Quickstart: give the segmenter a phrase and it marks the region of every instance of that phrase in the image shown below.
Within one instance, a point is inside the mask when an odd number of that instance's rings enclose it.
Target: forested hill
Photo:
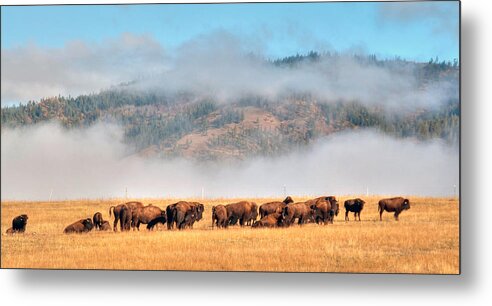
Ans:
[[[1,129],[29,125],[50,121],[58,121],[66,128],[86,127],[101,121],[117,122],[123,126],[125,133],[125,141],[134,148],[136,154],[148,156],[171,157],[180,156],[199,159],[241,158],[259,155],[275,156],[296,148],[305,146],[321,137],[350,129],[372,128],[397,137],[414,137],[421,140],[440,138],[449,143],[457,142],[459,130],[459,97],[451,99],[437,108],[427,109],[421,108],[408,112],[386,112],[381,106],[364,104],[357,101],[319,101],[308,94],[287,96],[274,100],[256,96],[242,97],[227,103],[214,101],[214,99],[197,96],[189,91],[170,97],[163,93],[130,90],[128,86],[123,85],[96,94],[67,97],[62,96],[46,98],[36,102],[31,101],[23,105],[1,108]],[[379,61],[374,57],[365,57],[358,60],[391,67],[412,65],[422,84],[443,79],[458,83],[459,68],[457,64],[432,60],[427,63],[414,63],[398,59]],[[294,66],[303,61],[316,62],[321,55],[312,52],[304,56],[295,56],[272,61],[272,65]]]

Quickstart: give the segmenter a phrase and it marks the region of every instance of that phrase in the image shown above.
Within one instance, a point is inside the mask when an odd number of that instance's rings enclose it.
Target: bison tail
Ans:
[[[110,218],[112,216],[111,211],[112,207],[113,208],[113,212],[114,212],[114,208],[116,207],[112,206],[109,208],[109,212]]]

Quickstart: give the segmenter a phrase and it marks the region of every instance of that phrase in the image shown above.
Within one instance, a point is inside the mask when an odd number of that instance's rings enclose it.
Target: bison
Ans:
[[[28,217],[26,214],[23,214],[16,217],[12,220],[12,227],[8,229],[7,229],[6,233],[9,234],[20,233],[25,233]]]
[[[301,225],[307,223],[309,219],[312,219],[313,215],[310,206],[305,202],[300,202],[298,203],[290,204],[284,207],[282,214],[283,222],[285,226],[289,226],[293,224],[296,218],[298,220],[298,224]]]
[[[407,199],[402,198],[404,197],[396,197],[392,198],[389,198],[380,200],[378,203],[378,208],[380,216],[380,221],[382,221],[382,217],[383,211],[392,212],[394,212],[394,216],[396,221],[400,220],[399,219],[398,217],[400,213],[404,210],[410,209],[410,201]]]
[[[360,214],[363,209],[365,203],[366,202],[359,198],[355,198],[357,199],[351,199],[347,200],[344,202],[345,212],[345,221],[349,221],[349,212],[353,212],[355,220],[357,221],[357,215],[359,219],[359,221],[361,221],[360,216]]]
[[[278,207],[281,207],[282,209],[287,205],[294,202],[292,198],[288,196],[281,202],[271,202],[263,204],[260,206],[259,211],[260,219],[270,214],[275,213]]]
[[[212,228],[214,227],[214,223],[216,224],[218,228],[226,228],[228,224],[228,220],[227,211],[226,207],[223,205],[212,206]]]
[[[241,202],[229,204],[225,206],[227,211],[228,221],[228,225],[235,225],[239,221],[240,226],[247,225],[248,222],[255,221],[258,215],[257,211],[257,207],[256,203],[252,202],[245,201],[241,201]]]
[[[329,223],[333,223],[334,217],[338,215],[339,209],[338,202],[334,196],[324,196],[320,197],[306,201],[305,203],[311,208],[313,217],[312,218],[315,222],[319,224],[323,223],[325,224]]]
[[[65,234],[74,233],[85,233],[90,232],[93,228],[94,226],[92,220],[89,218],[85,218],[87,219],[82,219],[73,223],[65,228],[64,231]]]
[[[283,220],[282,215],[283,207],[279,206],[280,207],[277,207],[276,211],[265,216],[259,220],[254,223],[253,223],[252,227],[254,228],[263,227],[278,227],[283,225]]]
[[[150,222],[154,220],[153,225],[146,227],[150,229],[159,222],[165,224],[166,222],[166,212],[158,207],[154,206],[151,204],[144,207],[138,207],[132,210],[132,219],[131,226],[135,229],[139,230],[140,224],[150,224]]]
[[[111,226],[109,222],[110,221],[103,221],[99,228],[100,231],[111,231]]]
[[[112,213],[111,209],[113,209],[113,213],[114,217],[113,228],[116,232],[117,228],[118,221],[120,221],[120,231],[129,230],[131,226],[132,216],[132,211],[137,208],[144,207],[144,205],[140,202],[133,201],[129,202],[115,206],[111,206],[109,209],[109,214],[111,218]],[[124,209],[122,208],[127,207]]]
[[[165,224],[167,220],[165,216],[160,216],[162,217],[158,217],[150,221],[147,225],[147,229],[149,230],[153,230],[154,228],[158,223]]]
[[[101,213],[100,212],[96,212],[93,217],[93,223],[96,230],[99,230],[101,225],[102,225],[103,221],[104,221]]]
[[[167,217],[167,223],[168,229],[172,229],[175,224],[177,228],[181,230],[187,227],[192,228],[195,221],[200,221],[203,217],[204,205],[197,202],[193,202],[181,201],[174,204],[168,205],[166,209]]]

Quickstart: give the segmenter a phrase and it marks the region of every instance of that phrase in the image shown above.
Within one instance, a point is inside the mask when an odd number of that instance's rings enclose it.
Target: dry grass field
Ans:
[[[58,202],[1,202],[1,268],[107,269],[158,270],[271,271],[326,272],[414,273],[459,274],[459,204],[458,199],[410,197],[412,209],[402,212],[399,223],[395,221],[392,214],[386,212],[381,223],[377,211],[377,201],[382,197],[362,197],[367,203],[361,215],[362,222],[354,222],[352,213],[349,222],[344,221],[343,201],[350,197],[340,197],[341,210],[333,225],[319,225],[311,224],[274,229],[255,229],[236,226],[225,229],[211,229],[211,205],[233,203],[239,199],[196,200],[205,204],[204,218],[191,230],[169,231],[162,225],[158,231],[149,232],[142,225],[140,232],[91,232],[87,234],[64,235],[62,230],[69,224],[82,218],[91,217],[97,211],[101,211],[105,219],[111,222],[108,211],[109,206],[125,202],[122,200],[82,200]],[[26,213],[29,217],[26,234],[4,235],[13,217]],[[169,204],[174,203],[177,199],[138,199],[146,204],[151,203],[164,209]],[[279,199],[249,199],[259,204]],[[305,200],[294,196],[295,201]]]

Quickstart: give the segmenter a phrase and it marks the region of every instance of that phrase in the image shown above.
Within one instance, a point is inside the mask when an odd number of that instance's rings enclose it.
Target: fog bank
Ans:
[[[1,200],[47,200],[52,192],[52,199],[124,197],[128,187],[128,197],[200,197],[203,188],[206,197],[248,197],[265,196],[284,197],[284,188],[289,195],[365,194],[368,188],[370,194],[448,196],[453,195],[455,185],[459,184],[459,163],[458,148],[446,146],[438,140],[422,143],[410,139],[400,140],[371,131],[364,131],[341,133],[321,140],[302,152],[293,152],[277,158],[256,158],[237,163],[200,163],[182,159],[167,160],[149,159],[127,155],[129,151],[122,142],[123,136],[122,130],[115,125],[98,124],[84,130],[66,130],[54,124],[44,124],[21,129],[3,129],[1,152]]]

